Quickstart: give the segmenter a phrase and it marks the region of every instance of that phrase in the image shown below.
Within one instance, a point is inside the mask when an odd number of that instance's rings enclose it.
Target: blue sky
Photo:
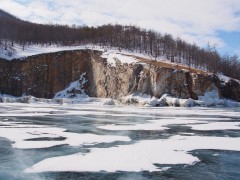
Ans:
[[[231,54],[236,54],[240,56],[240,0],[156,0],[0,0],[0,8],[9,12],[25,20],[40,23],[51,23],[85,25],[96,26],[109,23],[116,23],[137,25],[144,28],[151,29],[164,33],[169,33],[176,37],[180,37],[189,42],[193,42],[202,47],[206,46],[209,43],[216,46],[217,49],[223,54],[228,51]]]
[[[218,33],[219,38],[220,38],[225,42],[226,46],[221,49],[221,53],[225,53],[228,52],[230,54],[238,54],[236,55],[240,56],[240,31],[230,32],[225,32],[223,31]]]

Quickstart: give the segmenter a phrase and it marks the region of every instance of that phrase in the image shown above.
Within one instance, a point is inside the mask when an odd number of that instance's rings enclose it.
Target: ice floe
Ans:
[[[110,143],[116,141],[130,141],[130,138],[125,136],[98,135],[87,133],[82,134],[69,132],[66,132],[66,129],[56,127],[52,127],[22,123],[8,122],[10,121],[4,122],[0,122],[0,136],[8,139],[12,141],[14,148],[26,149],[47,148],[54,146],[60,145],[79,146],[86,145],[90,145],[98,143]],[[49,141],[49,138],[63,138],[63,140],[53,140]],[[38,141],[38,138],[45,138],[45,140]]]
[[[240,130],[240,122],[210,122],[205,124],[191,125],[187,125],[190,126],[191,126],[193,130],[200,130],[204,131],[215,130]]]
[[[186,136],[176,135],[169,139],[153,140],[145,140],[129,145],[121,145],[116,147],[106,148],[90,148],[90,152],[85,154],[79,153],[71,155],[49,158],[42,161],[25,170],[28,173],[34,173],[54,171],[59,171],[94,172],[105,171],[109,172],[124,171],[132,172],[147,171],[161,171],[162,169],[157,167],[157,164],[165,164],[169,166],[169,164],[186,164],[191,165],[199,161],[199,159],[190,154],[190,151],[198,149],[210,149],[231,150],[240,151],[240,138],[216,137],[192,136]]]

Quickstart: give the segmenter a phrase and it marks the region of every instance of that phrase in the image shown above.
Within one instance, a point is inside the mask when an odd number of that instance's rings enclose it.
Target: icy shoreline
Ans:
[[[196,106],[207,107],[240,107],[240,102],[233,101],[228,99],[223,99],[219,98],[217,92],[213,90],[208,92],[203,95],[205,96],[199,96],[197,101],[191,98],[187,99],[182,99],[165,94],[160,98],[151,97],[150,95],[134,94],[122,97],[118,99],[106,98],[102,98],[90,97],[85,94],[79,95],[74,98],[65,98],[65,96],[58,98],[56,96],[52,99],[37,98],[32,96],[28,96],[16,97],[9,95],[4,94],[0,94],[0,103],[26,103],[31,104],[35,103],[58,104],[80,104],[105,105],[128,106],[153,107],[162,107],[166,106],[181,107],[192,107]]]

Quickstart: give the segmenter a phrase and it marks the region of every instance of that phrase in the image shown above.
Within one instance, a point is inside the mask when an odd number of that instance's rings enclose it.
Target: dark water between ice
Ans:
[[[90,148],[97,147],[95,148],[110,147],[118,145],[130,144],[144,140],[159,139],[167,139],[172,136],[187,133],[194,133],[189,135],[240,138],[240,130],[225,130],[192,130],[188,125],[172,125],[166,126],[170,129],[162,130],[123,130],[115,131],[100,129],[97,127],[102,125],[113,124],[137,124],[142,123],[148,120],[175,118],[201,118],[201,120],[212,118],[219,118],[219,122],[226,121],[220,119],[231,118],[232,120],[227,122],[240,122],[240,109],[216,109],[216,114],[214,113],[215,109],[206,108],[198,109],[174,109],[174,113],[170,114],[165,113],[167,109],[155,108],[144,108],[143,111],[127,109],[127,111],[122,108],[108,108],[99,109],[95,108],[85,108],[84,111],[89,111],[91,114],[64,114],[73,107],[60,107],[55,113],[47,112],[48,115],[40,116],[12,116],[11,114],[0,117],[0,121],[5,122],[16,122],[65,128],[67,131],[77,133],[90,133],[100,135],[114,135],[127,136],[132,140],[128,142],[119,141],[108,143],[102,143],[91,145],[86,145],[78,147],[73,147],[66,144],[47,148],[31,149],[12,148],[13,142],[8,139],[0,137],[0,180],[25,179],[116,179],[206,179],[240,179],[240,151],[202,149],[198,149],[188,152],[197,157],[200,161],[193,165],[180,164],[174,165],[167,165],[155,164],[159,167],[171,167],[163,171],[148,172],[150,171],[132,172],[124,172],[120,171],[116,172],[52,172],[30,173],[25,173],[24,170],[45,159],[52,157],[63,156],[78,153],[88,153]],[[63,141],[64,137],[50,139],[36,138],[35,141]],[[32,113],[30,110],[25,112],[24,107],[19,108],[15,106],[10,110],[20,110],[22,114]],[[7,111],[5,106],[1,106],[0,112],[3,114]],[[105,114],[96,114],[97,111],[107,113]],[[81,108],[74,111],[80,112]],[[35,111],[41,111],[41,107]]]

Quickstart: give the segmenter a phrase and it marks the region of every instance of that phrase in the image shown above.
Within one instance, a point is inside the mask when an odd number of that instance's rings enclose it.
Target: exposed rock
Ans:
[[[101,57],[102,52],[90,50],[77,50],[75,51],[66,51],[39,55],[26,58],[22,60],[16,60],[10,61],[0,60],[0,92],[16,96],[27,95],[31,95],[40,98],[52,98],[58,92],[63,90],[72,82],[77,81],[82,74],[86,73],[84,76],[87,80],[83,87],[84,91],[91,97],[100,97],[118,99],[131,93],[142,94],[147,94],[159,98],[164,94],[168,94],[174,97],[187,99],[196,99],[208,91],[216,90],[221,97],[240,101],[240,85],[238,81],[232,80],[223,84],[219,78],[215,76],[192,73],[182,70],[176,70],[172,68],[162,67],[151,64],[137,63],[129,64],[116,60],[116,66],[107,63],[106,59]],[[152,101],[157,105],[164,103],[171,104],[171,102],[158,102]],[[176,100],[172,105],[177,106],[181,103]],[[189,107],[193,101],[189,100]],[[73,93],[79,93],[75,89]],[[135,101],[135,98],[130,101]]]
[[[23,60],[16,60],[10,61],[0,60],[0,89],[1,93],[6,93],[11,94],[15,96],[21,96],[22,94],[31,95],[41,98],[52,98],[56,92],[63,90],[69,83],[79,79],[79,76],[87,70],[90,65],[90,57],[88,51],[70,51],[66,52],[61,52],[55,53],[45,54],[29,57]]]
[[[240,101],[240,83],[237,81],[232,79],[229,81],[224,85],[222,84],[220,87],[221,93],[224,98],[231,99],[238,101]]]

